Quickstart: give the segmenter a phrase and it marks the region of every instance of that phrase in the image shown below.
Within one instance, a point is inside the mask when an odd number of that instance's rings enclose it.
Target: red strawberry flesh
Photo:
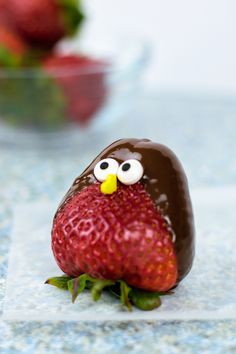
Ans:
[[[17,33],[14,32],[10,29],[9,29],[5,26],[0,25],[0,46],[3,47],[3,46],[7,49],[13,53],[17,55],[23,55],[26,50],[26,46]]]
[[[94,115],[103,105],[107,96],[107,88],[106,86],[104,70],[107,65],[104,62],[81,55],[54,55],[46,59],[43,64],[43,68],[50,76],[54,77],[56,81],[63,91],[68,104],[67,109],[67,113],[70,120],[80,123],[82,125],[88,123]]]
[[[169,226],[157,209],[150,197],[140,183],[130,186],[119,185],[117,191],[111,195],[103,195],[100,191],[100,183],[94,183],[69,199],[62,209],[58,212],[54,220],[52,235],[52,249],[57,262],[62,271],[70,276],[77,277],[82,273],[86,273],[96,278],[116,280],[122,279],[132,286],[150,291],[167,291],[175,285],[177,277],[177,262]]]

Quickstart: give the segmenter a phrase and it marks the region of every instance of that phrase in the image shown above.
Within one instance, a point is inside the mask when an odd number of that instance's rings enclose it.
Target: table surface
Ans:
[[[165,144],[174,150],[181,160],[186,170],[191,188],[230,185],[235,184],[236,170],[235,152],[236,148],[236,99],[223,97],[206,97],[166,95],[152,95],[140,96],[126,116],[104,135],[100,141],[96,141],[96,152],[91,146],[87,149],[61,152],[52,152],[35,150],[25,151],[1,147],[0,158],[0,287],[0,308],[2,309],[5,293],[5,285],[14,209],[19,203],[50,200],[59,201],[73,180],[102,148],[117,138],[124,137],[147,137]],[[85,353],[89,352],[98,353],[180,353],[236,353],[236,320],[209,321],[181,321],[167,322],[163,321],[109,322],[60,322],[56,323],[44,322],[9,322],[2,320],[0,324],[0,353]]]

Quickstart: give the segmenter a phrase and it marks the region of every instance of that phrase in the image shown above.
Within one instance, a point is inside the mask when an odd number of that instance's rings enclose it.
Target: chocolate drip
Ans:
[[[140,182],[142,183],[154,202],[168,222],[173,236],[176,253],[178,261],[178,282],[185,277],[191,268],[194,256],[194,233],[195,235],[192,207],[188,187],[187,179],[181,164],[173,152],[166,147],[160,144],[154,143],[147,139],[140,140],[138,139],[122,139],[115,142],[102,151],[98,156],[74,183],[66,195],[58,210],[59,211],[68,200],[85,187],[95,182],[96,180],[93,174],[93,170],[97,162],[107,157],[116,159],[120,163],[132,158],[139,160],[142,164],[144,168],[144,175]]]

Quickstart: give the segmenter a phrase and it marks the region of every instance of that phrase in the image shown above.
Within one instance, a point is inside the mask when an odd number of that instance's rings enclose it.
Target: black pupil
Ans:
[[[126,163],[122,166],[122,170],[125,172],[129,170],[131,166],[130,163]]]
[[[109,165],[108,162],[102,162],[100,166],[101,169],[103,170],[107,169]]]

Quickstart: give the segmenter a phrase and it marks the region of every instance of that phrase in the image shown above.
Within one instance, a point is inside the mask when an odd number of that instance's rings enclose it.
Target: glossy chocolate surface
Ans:
[[[60,206],[58,211],[61,209],[66,201],[85,187],[96,181],[93,174],[93,170],[97,162],[107,157],[116,159],[120,163],[132,158],[139,160],[142,164],[144,168],[144,175],[140,181],[144,186],[147,191],[168,222],[172,233],[178,262],[178,282],[191,270],[194,254],[194,233],[195,235],[192,207],[188,187],[187,179],[183,169],[179,161],[172,151],[160,144],[154,143],[147,139],[122,139],[115,142],[102,151],[97,157],[74,183],[66,195]]]

